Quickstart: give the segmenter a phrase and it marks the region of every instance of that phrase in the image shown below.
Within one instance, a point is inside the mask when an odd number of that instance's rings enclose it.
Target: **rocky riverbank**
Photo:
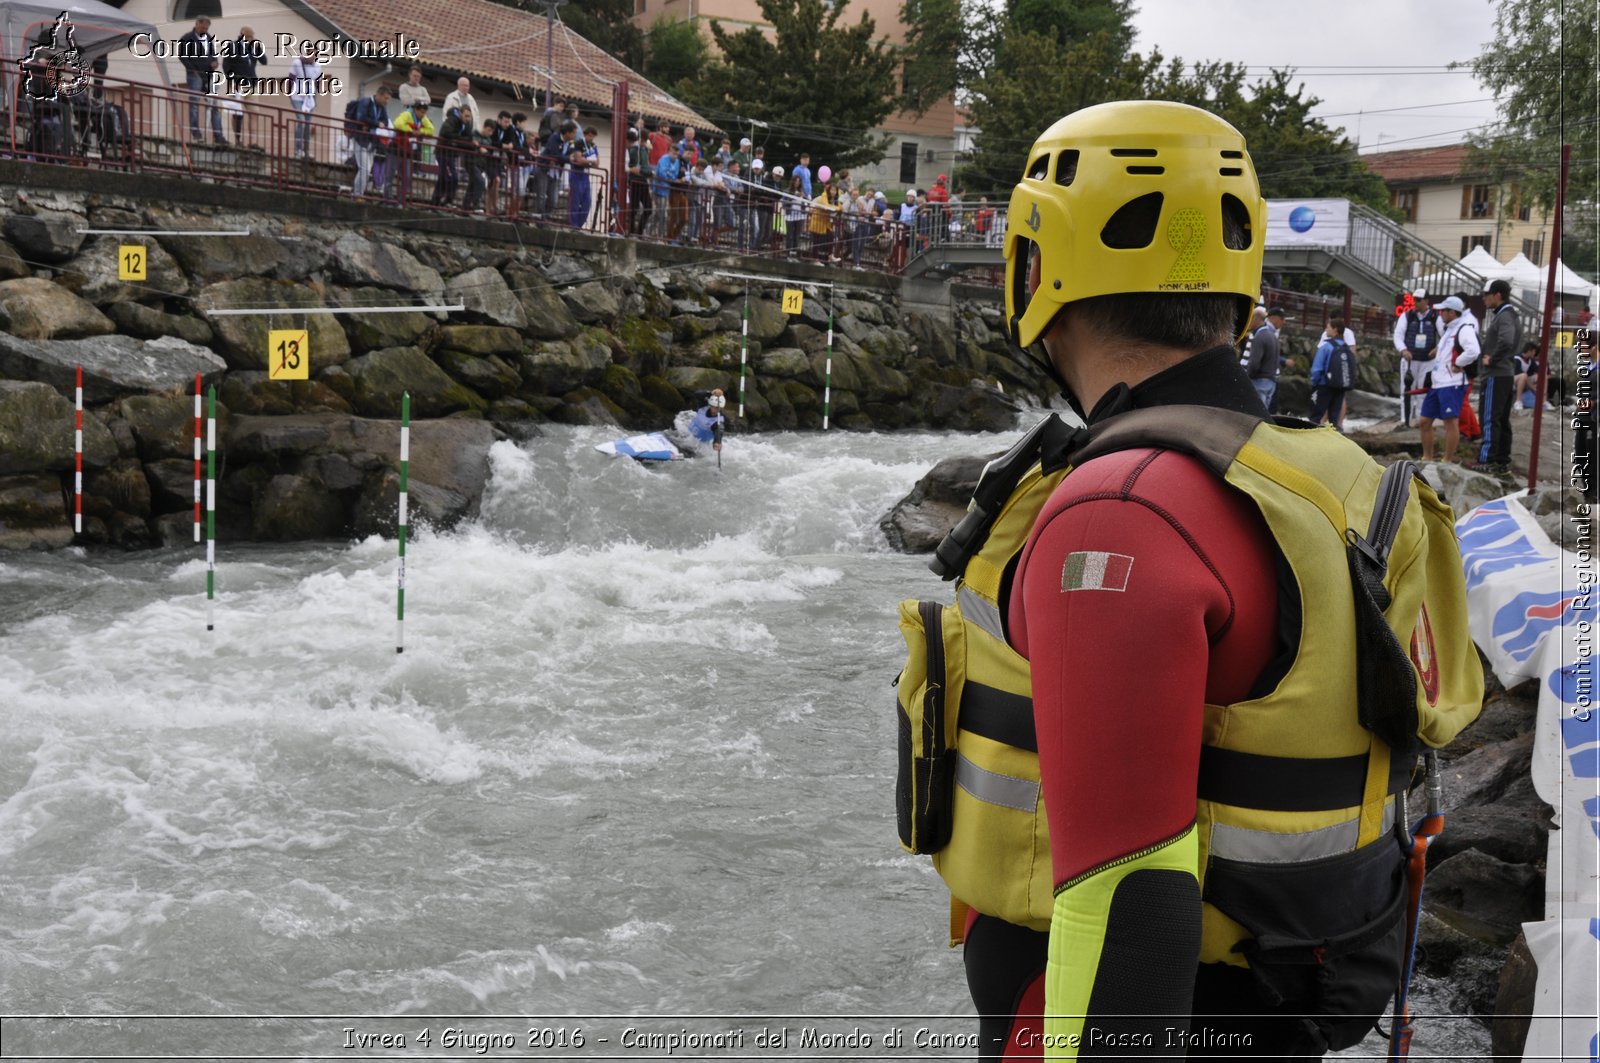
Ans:
[[[445,524],[475,511],[487,473],[486,449],[495,439],[536,434],[543,423],[606,424],[629,430],[666,428],[695,391],[719,386],[737,399],[748,305],[748,361],[737,431],[821,428],[827,384],[830,427],[845,430],[928,428],[998,430],[1011,427],[1020,408],[1045,394],[1040,374],[1005,350],[999,306],[960,305],[945,314],[904,306],[892,278],[802,265],[766,264],[791,279],[754,287],[713,273],[750,263],[615,240],[572,239],[571,248],[551,249],[355,223],[309,224],[291,216],[150,206],[97,193],[0,190],[0,548],[53,547],[70,543],[73,371],[85,368],[85,526],[80,541],[132,547],[190,539],[193,502],[193,379],[219,390],[219,535],[275,540],[341,537],[382,529],[392,518],[401,393],[410,392],[414,419],[412,497],[420,517]],[[268,332],[274,329],[308,330],[310,378],[291,382],[268,379]],[[297,308],[462,304],[462,311],[318,315]],[[249,230],[247,236],[95,236],[84,229]],[[119,245],[141,245],[149,263],[145,282],[117,280]],[[800,313],[784,314],[779,301],[785,283],[808,291]],[[210,311],[245,308],[277,311],[257,316],[219,316]],[[807,279],[837,282],[836,289],[803,288]],[[432,446],[449,452],[429,465]]]

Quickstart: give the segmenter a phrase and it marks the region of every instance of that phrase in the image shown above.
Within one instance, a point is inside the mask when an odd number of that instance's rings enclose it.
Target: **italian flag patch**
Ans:
[[[1126,590],[1134,558],[1124,554],[1093,551],[1080,551],[1067,555],[1062,575],[1062,591],[1101,590],[1122,592]]]

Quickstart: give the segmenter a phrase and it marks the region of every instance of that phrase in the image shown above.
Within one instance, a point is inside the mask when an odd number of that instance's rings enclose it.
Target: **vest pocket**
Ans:
[[[1403,853],[1390,833],[1361,849],[1325,858],[1291,863],[1248,863],[1213,856],[1207,865],[1204,899],[1255,935],[1234,947],[1248,960],[1254,981],[1266,1005],[1303,1014],[1331,1051],[1357,1045],[1386,1009],[1396,987],[1403,961],[1406,897]]]
[[[934,602],[903,601],[900,610],[900,626],[907,643],[908,659],[897,685],[897,713],[898,717],[896,797],[897,827],[902,846],[912,853],[932,854],[948,845],[952,828],[952,804],[956,756],[950,740],[953,720],[948,717],[945,637],[942,606]]]

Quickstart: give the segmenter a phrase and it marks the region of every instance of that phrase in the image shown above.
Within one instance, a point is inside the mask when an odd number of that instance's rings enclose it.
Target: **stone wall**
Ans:
[[[964,302],[948,313],[903,307],[894,278],[787,262],[762,262],[627,241],[399,215],[331,220],[218,205],[149,205],[149,199],[80,189],[38,190],[0,183],[0,547],[58,546],[70,542],[73,372],[81,364],[86,372],[85,542],[137,546],[191,538],[194,375],[219,391],[219,526],[228,536],[280,540],[360,535],[391,522],[401,393],[409,392],[418,434],[436,433],[463,458],[433,469],[412,469],[412,500],[423,518],[446,523],[474,512],[487,474],[486,448],[497,438],[526,438],[548,423],[615,425],[621,431],[665,428],[696,391],[722,386],[737,405],[747,281],[714,275],[720,269],[783,276],[783,282],[749,287],[744,411],[732,431],[819,429],[832,313],[831,427],[844,430],[923,428],[997,430],[1011,427],[1020,408],[1046,394],[1040,373],[1006,352],[999,305]],[[265,364],[269,329],[307,329],[312,372],[304,382],[270,381]],[[316,307],[462,304],[463,311],[336,315],[296,314]],[[150,262],[145,283],[118,282],[115,259],[122,243],[142,244]],[[248,236],[94,236],[83,229],[249,230]],[[809,289],[801,314],[783,314],[779,289],[809,280],[839,285]],[[211,316],[208,311],[240,307],[282,311],[260,316]]]

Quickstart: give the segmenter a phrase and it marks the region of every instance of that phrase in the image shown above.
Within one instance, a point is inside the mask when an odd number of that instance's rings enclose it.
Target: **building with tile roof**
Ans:
[[[712,123],[557,20],[552,39],[545,16],[485,0],[454,0],[420,5],[381,0],[199,0],[123,0],[123,11],[154,24],[168,41],[175,41],[202,15],[213,19],[211,30],[220,39],[231,40],[247,25],[266,46],[268,62],[257,73],[264,78],[285,77],[300,41],[335,40],[383,43],[415,57],[435,107],[454,89],[458,76],[469,77],[481,112],[489,116],[503,109],[527,114],[534,125],[541,113],[547,76],[557,97],[579,105],[581,122],[598,122],[603,157],[607,157],[613,89],[618,82],[630,83],[629,109],[674,124],[713,128]],[[349,58],[339,54],[324,64],[323,73],[340,81],[344,92],[318,101],[317,114],[338,118],[351,97],[369,95],[380,83],[401,84],[414,60]],[[113,58],[110,75],[148,81],[148,70],[124,55]],[[181,85],[183,73],[172,59],[169,63]],[[261,105],[289,104],[263,97]],[[389,104],[392,115],[400,110],[397,99]],[[553,69],[547,69],[546,56],[553,54]]]
[[[1446,146],[1370,153],[1359,156],[1368,169],[1382,178],[1389,189],[1391,205],[1403,214],[1403,225],[1421,240],[1445,252],[1464,257],[1476,247],[1485,247],[1498,261],[1507,262],[1521,252],[1537,264],[1543,260],[1550,231],[1550,214],[1523,200],[1517,185],[1498,182],[1474,165],[1469,145]]]

